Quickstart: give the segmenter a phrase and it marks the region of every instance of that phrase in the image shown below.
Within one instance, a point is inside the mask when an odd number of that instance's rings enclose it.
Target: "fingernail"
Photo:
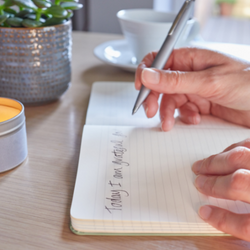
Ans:
[[[172,129],[173,125],[172,121],[170,120],[164,120],[166,121],[162,121],[161,124],[161,129],[164,131],[170,131]]]
[[[193,172],[197,174],[199,173],[202,165],[202,162],[204,161],[200,160],[198,161],[197,161],[193,164],[192,169]]]
[[[148,117],[147,112],[148,112],[148,108],[147,105],[143,104],[143,107],[145,111],[146,116]]]
[[[196,124],[195,125],[200,123],[200,116],[198,115],[196,115],[190,118],[192,118],[192,124]]]
[[[188,117],[188,120],[190,124],[194,124],[195,125],[200,123],[200,117],[197,115],[193,116]]]
[[[162,120],[161,125],[161,130],[164,131],[163,127],[163,123],[164,123]]]
[[[155,84],[159,84],[160,80],[160,76],[159,72],[158,72],[154,70],[149,68],[145,68],[144,70],[143,68],[142,75],[142,79],[143,83],[148,82],[146,83]]]
[[[200,123],[200,116],[199,115],[195,115],[193,118],[193,124],[195,124],[195,125]]]
[[[199,212],[199,216],[204,220],[208,220],[211,215],[212,211],[212,208],[209,206],[202,206],[201,208],[200,206]]]
[[[207,177],[203,175],[199,175],[199,177],[198,175],[195,181],[195,185],[197,189],[202,189],[204,185],[204,184],[207,180]]]

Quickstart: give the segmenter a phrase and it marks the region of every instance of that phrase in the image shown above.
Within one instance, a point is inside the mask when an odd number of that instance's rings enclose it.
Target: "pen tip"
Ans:
[[[133,109],[132,114],[133,115],[137,112],[138,108],[136,105],[135,105]]]

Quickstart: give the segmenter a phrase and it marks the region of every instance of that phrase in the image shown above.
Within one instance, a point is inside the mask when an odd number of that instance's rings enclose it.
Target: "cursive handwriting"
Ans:
[[[117,137],[123,137],[121,141],[121,139],[111,140],[112,146],[112,150],[111,152],[113,156],[112,163],[113,170],[112,171],[113,181],[109,180],[108,185],[110,185],[110,190],[111,188],[109,195],[105,199],[105,209],[111,214],[116,211],[122,211],[122,198],[124,197],[128,197],[129,193],[125,190],[122,187],[122,181],[117,181],[123,179],[123,167],[128,167],[129,163],[125,161],[124,162],[124,157],[128,150],[124,147],[124,143],[123,139],[127,136],[125,135],[120,131],[115,131],[112,135]]]
[[[128,137],[125,135],[121,132],[119,131],[117,131],[112,134],[115,136],[124,137]]]
[[[111,141],[114,145],[113,146],[113,150],[112,152],[114,156],[114,161],[113,159],[112,163],[122,166],[129,166],[129,163],[128,163],[124,161],[123,162],[123,158],[126,151],[127,153],[127,148],[126,150],[123,146],[123,141],[117,140],[113,140]]]
[[[108,205],[110,206],[105,206],[105,209],[108,210],[108,211],[110,214],[113,209],[113,211],[116,210],[122,210],[122,197],[121,193],[125,195],[127,198],[129,195],[129,193],[127,191],[123,190],[111,190],[111,195],[109,196],[112,196],[105,199],[108,200],[110,204]]]

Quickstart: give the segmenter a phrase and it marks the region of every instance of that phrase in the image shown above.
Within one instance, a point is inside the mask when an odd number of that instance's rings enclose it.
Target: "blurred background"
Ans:
[[[201,28],[201,36],[205,41],[220,42],[244,44],[250,44],[250,0],[195,0],[194,16],[200,22]],[[75,12],[73,20],[73,30],[96,32],[113,33],[121,34],[121,30],[117,19],[116,14],[120,9],[139,8],[152,8],[159,11],[170,12],[178,12],[178,11],[185,0],[103,0],[80,0],[78,1],[84,5],[84,8]]]

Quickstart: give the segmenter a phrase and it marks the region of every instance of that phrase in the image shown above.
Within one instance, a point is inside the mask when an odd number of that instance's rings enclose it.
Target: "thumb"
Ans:
[[[204,205],[206,206],[202,206],[199,210],[199,214],[202,219],[217,229],[224,232],[245,240],[249,242],[250,236],[250,214],[239,214],[233,213],[224,209],[212,206]]]
[[[206,97],[210,96],[210,92],[214,91],[212,77],[215,74],[212,74],[211,69],[207,70],[199,71],[192,71],[188,72],[165,70],[160,70],[152,68],[143,68],[141,76],[141,81],[144,86],[150,89],[159,93],[172,94],[197,94],[202,97]]]

